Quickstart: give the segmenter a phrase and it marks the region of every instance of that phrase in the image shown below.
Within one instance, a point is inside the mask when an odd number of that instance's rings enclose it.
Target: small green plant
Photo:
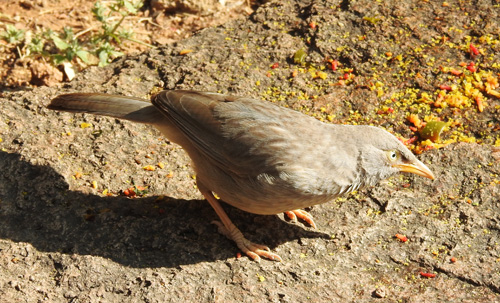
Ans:
[[[108,42],[104,42],[100,47],[96,52],[97,52],[99,59],[99,66],[104,66],[108,64],[110,58],[113,58],[118,57],[123,55],[123,53],[115,50],[115,48]]]
[[[153,47],[153,46],[138,40],[132,39],[132,32],[124,29],[118,30],[121,24],[127,16],[136,14],[139,8],[143,6],[143,1],[138,1],[116,0],[107,7],[103,6],[101,2],[96,2],[92,10],[94,16],[101,24],[101,31],[93,37],[93,43],[99,46],[95,52],[99,59],[99,66],[108,65],[109,59],[124,55],[113,47],[113,43],[120,45],[122,39]],[[114,16],[119,15],[121,16],[119,20],[115,22],[112,21]]]
[[[45,40],[40,36],[42,35],[35,35],[31,40],[29,44],[28,45],[28,50],[30,54],[41,54],[43,51]]]
[[[126,17],[136,14],[143,5],[141,0],[112,0],[104,2],[95,1],[92,11],[94,17],[100,24],[99,30],[91,28],[75,34],[71,28],[66,27],[60,32],[55,32],[49,29],[45,30],[37,30],[33,33],[25,34],[26,32],[10,24],[6,25],[5,30],[0,33],[0,38],[15,46],[20,58],[29,56],[50,58],[54,65],[64,64],[66,68],[72,68],[76,64],[82,68],[89,65],[105,66],[114,58],[122,56],[123,52],[119,50],[123,39],[151,47],[155,46],[133,39],[133,32],[121,27]]]
[[[1,38],[11,44],[17,44],[22,42],[24,38],[25,31],[21,29],[17,29],[14,25],[8,24],[7,23],[5,31],[3,31],[0,35]]]
[[[89,59],[89,52],[83,49],[83,47],[75,37],[71,28],[65,27],[63,30],[63,37],[61,38],[53,32],[50,37],[56,47],[60,52],[53,56],[56,64],[59,64],[65,61],[71,62],[76,57],[80,58],[85,64],[90,64]]]

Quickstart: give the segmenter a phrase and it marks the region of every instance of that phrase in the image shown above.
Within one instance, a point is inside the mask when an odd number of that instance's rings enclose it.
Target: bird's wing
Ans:
[[[295,124],[299,123],[306,128],[308,123],[318,123],[315,119],[308,119],[298,112],[280,107],[267,102],[246,98],[228,96],[219,94],[188,91],[164,91],[153,98],[152,103],[178,127],[194,146],[204,157],[223,169],[237,175],[247,175],[256,176],[260,174],[278,175],[284,163],[293,163],[295,159],[289,159],[290,150],[298,150],[300,146],[293,146],[302,144],[300,130],[295,130]]]

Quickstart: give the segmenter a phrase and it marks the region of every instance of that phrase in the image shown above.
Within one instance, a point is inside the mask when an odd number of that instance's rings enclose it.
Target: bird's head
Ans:
[[[358,127],[359,133],[360,153],[361,165],[366,177],[371,185],[394,174],[404,172],[413,173],[431,179],[435,179],[434,175],[428,167],[416,158],[414,154],[399,140],[394,136],[388,132],[380,128],[369,126]]]

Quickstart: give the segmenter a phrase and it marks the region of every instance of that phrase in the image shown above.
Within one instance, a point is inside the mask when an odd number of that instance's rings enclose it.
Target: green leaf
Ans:
[[[3,39],[7,41],[9,43],[17,43],[21,42],[24,37],[24,33],[25,31],[21,29],[17,29],[14,25],[8,24],[6,26],[6,31],[5,31],[0,34],[2,38]]]
[[[423,140],[425,140],[429,139],[433,142],[435,142],[439,140],[440,136],[443,131],[447,127],[447,123],[446,122],[438,121],[429,121],[424,128],[420,131],[420,135]]]
[[[63,29],[64,38],[66,41],[70,41],[74,39],[74,36],[73,29],[67,26],[66,25]]]
[[[102,2],[96,1],[98,2],[94,3],[94,7],[92,8],[92,12],[97,20],[103,23],[105,22],[107,18],[105,15],[105,7],[100,3]]]
[[[115,58],[119,57],[124,55],[125,54],[119,51],[118,51],[113,50],[109,52],[110,57]]]
[[[67,49],[69,45],[64,41],[57,36],[56,35],[52,35],[51,38],[53,41],[56,47],[60,50],[65,50]]]
[[[89,54],[90,55],[88,51],[80,50],[76,52],[76,54],[84,63],[89,64],[90,64],[89,58]]]
[[[55,54],[54,56],[53,54],[53,57],[55,65],[61,64],[63,62],[67,60],[68,59],[64,56],[59,54]]]
[[[305,63],[305,59],[307,55],[307,54],[303,49],[299,49],[294,55],[294,57],[293,59],[295,64],[303,64]]]
[[[29,45],[28,43],[28,47],[31,53],[40,54],[44,51],[43,50],[45,42],[40,36],[37,36],[33,37],[30,43]]]
[[[130,13],[135,14],[137,13],[137,9],[136,8],[133,4],[126,0],[124,2],[125,9],[126,8]]]
[[[123,29],[118,32],[118,36],[124,38],[124,39],[128,39],[132,37],[133,36],[133,32],[127,29]]]
[[[99,62],[98,66],[101,67],[108,65],[108,58],[109,60],[108,52],[104,50],[98,53],[99,61]]]

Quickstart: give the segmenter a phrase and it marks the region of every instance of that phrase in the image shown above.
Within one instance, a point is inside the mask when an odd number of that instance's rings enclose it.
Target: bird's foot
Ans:
[[[212,223],[218,226],[219,232],[235,242],[239,249],[240,249],[249,257],[255,261],[260,262],[260,257],[263,257],[272,260],[281,262],[282,260],[280,256],[270,251],[270,249],[266,246],[254,243],[246,239],[238,228],[232,224],[229,229],[224,226],[220,221],[213,221]]]
[[[302,220],[309,224],[312,228],[316,229],[316,226],[314,222],[313,217],[310,213],[304,210],[298,209],[297,210],[293,210],[284,212],[288,217],[291,221],[297,222],[297,218],[301,219]]]

